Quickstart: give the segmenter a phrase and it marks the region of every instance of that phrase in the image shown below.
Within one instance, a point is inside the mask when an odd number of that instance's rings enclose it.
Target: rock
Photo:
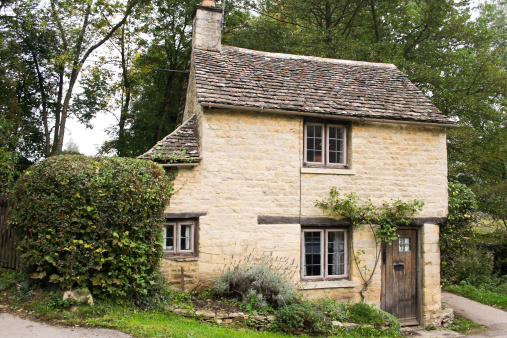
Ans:
[[[67,291],[64,292],[63,296],[63,300],[69,299],[73,299],[79,302],[86,303],[90,305],[93,305],[93,298],[90,292],[87,288],[82,288],[84,289],[78,289]]]
[[[269,322],[273,322],[274,321],[278,318],[277,317],[276,315],[269,315],[266,317]]]
[[[250,319],[253,319],[259,321],[264,321],[266,320],[266,316],[258,315],[253,315],[255,316],[250,316]]]
[[[448,307],[442,310],[440,315],[439,317],[439,321],[443,327],[448,327],[452,325],[454,321],[454,313],[453,309]]]
[[[190,310],[186,309],[174,309],[174,312],[181,315],[185,316],[189,316],[191,314]]]
[[[343,323],[342,323],[338,321],[333,321],[331,322],[333,326],[339,327],[343,327],[344,326]]]
[[[221,319],[216,319],[216,323],[219,324],[220,324],[224,321]]]
[[[75,306],[71,306],[69,310],[71,312],[75,314],[76,314],[77,310],[77,307]]]
[[[347,323],[342,323],[344,327],[349,328],[353,328],[358,326],[359,325],[355,323],[351,323],[345,322]]]
[[[231,324],[233,321],[233,319],[229,318],[225,319],[224,318],[224,323],[227,324]]]
[[[215,312],[207,310],[199,310],[195,312],[196,317],[197,316],[202,316],[206,318],[214,318],[216,317]]]

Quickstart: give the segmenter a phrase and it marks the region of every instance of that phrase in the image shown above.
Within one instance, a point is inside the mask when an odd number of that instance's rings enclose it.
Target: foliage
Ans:
[[[416,200],[412,202],[404,202],[397,200],[390,204],[385,202],[380,206],[375,206],[369,198],[365,201],[360,201],[359,197],[353,192],[341,198],[337,187],[332,187],[329,198],[324,201],[317,202],[316,206],[323,208],[326,213],[333,216],[338,216],[350,218],[354,226],[359,226],[362,224],[376,224],[380,226],[375,230],[376,237],[379,242],[386,242],[390,244],[398,238],[396,232],[399,226],[405,225],[409,225],[414,215],[423,209],[424,202]]]
[[[316,206],[323,208],[326,213],[332,216],[338,216],[350,218],[354,226],[359,227],[363,224],[368,225],[375,239],[375,256],[374,265],[371,269],[365,264],[361,270],[361,266],[363,250],[356,251],[352,249],[354,259],[364,283],[363,288],[360,292],[364,303],[366,299],[364,292],[367,291],[379,262],[381,253],[380,246],[383,242],[390,244],[398,238],[397,230],[400,225],[409,225],[414,215],[422,209],[424,202],[416,200],[412,202],[403,202],[399,200],[395,201],[391,204],[385,202],[380,206],[375,206],[369,198],[361,203],[357,194],[353,192],[340,199],[340,193],[336,187],[331,187],[330,196],[327,200],[316,202]]]
[[[305,301],[295,303],[281,307],[276,312],[277,318],[273,323],[271,329],[277,331],[287,332],[289,333],[305,331],[307,332],[321,334],[329,333],[331,330],[331,323],[324,313],[317,308],[314,307],[310,301],[304,300]]]
[[[18,161],[18,155],[14,150],[16,142],[17,142],[16,137],[13,136],[15,129],[12,123],[4,118],[0,114],[0,193],[8,191],[8,189],[13,182],[13,180],[17,172],[16,165]]]
[[[507,284],[505,280],[499,280],[478,286],[474,286],[467,282],[463,281],[456,285],[443,286],[445,291],[451,292],[476,301],[488,305],[494,306],[507,311]]]
[[[483,278],[488,278],[491,276],[493,263],[485,250],[477,247],[473,242],[475,235],[473,228],[476,220],[477,203],[475,195],[471,189],[460,183],[449,182],[448,194],[449,198],[448,206],[449,212],[448,218],[446,222],[440,226],[440,240],[442,281],[446,284],[452,284],[457,283],[462,280],[468,280],[469,282],[478,283]]]
[[[397,318],[390,314],[365,303],[344,303],[338,310],[340,314],[345,313],[343,316],[345,320],[344,321],[356,323],[361,324],[369,324],[373,326],[378,329],[388,326],[393,331],[400,331],[400,324]]]
[[[238,264],[232,268],[228,267],[226,271],[221,276],[216,279],[214,286],[214,292],[219,296],[240,299],[245,305],[249,305],[253,309],[257,309],[265,307],[269,304],[275,307],[280,307],[295,302],[298,298],[294,288],[284,276],[276,271],[268,263],[262,263],[257,265],[249,266]]]
[[[454,320],[452,324],[448,327],[451,330],[460,332],[461,331],[467,331],[476,328],[484,327],[482,325],[478,324],[477,324],[455,312],[454,315]]]
[[[95,294],[131,297],[140,301],[155,294],[161,282],[158,269],[162,253],[160,242],[163,211],[172,193],[172,185],[159,166],[149,161],[119,158],[92,158],[75,155],[71,156],[55,156],[35,164],[17,181],[11,197],[15,204],[10,215],[10,223],[16,235],[19,247],[22,252],[22,268],[33,278],[65,288],[77,286],[89,288]]]
[[[6,47],[13,52],[0,67],[9,70],[14,68],[14,72],[5,71],[1,80],[8,84],[10,100],[6,103],[6,109],[10,115],[22,118],[28,116],[38,124],[28,125],[23,124],[22,128],[32,128],[36,130],[38,138],[32,141],[44,143],[37,150],[48,156],[62,151],[67,118],[73,114],[83,121],[88,121],[94,115],[94,108],[99,107],[104,98],[97,99],[103,94],[97,84],[91,93],[96,99],[85,99],[73,101],[74,97],[73,93],[85,63],[89,60],[90,55],[106,42],[126,21],[135,8],[140,4],[142,0],[130,0],[125,2],[76,0],[70,1],[53,1],[43,2],[31,0],[2,2],[6,15],[0,16],[3,39],[2,47]]]

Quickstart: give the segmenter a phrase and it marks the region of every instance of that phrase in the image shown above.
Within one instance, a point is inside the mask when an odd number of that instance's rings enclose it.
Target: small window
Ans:
[[[399,252],[411,252],[411,238],[409,237],[399,237],[398,241],[399,245]]]
[[[308,229],[303,230],[302,241],[302,279],[334,278],[345,277],[347,274],[346,230],[320,229]]]
[[[317,165],[335,167],[346,167],[348,163],[347,158],[347,127],[342,125],[319,123],[305,123],[304,162],[308,165]]]
[[[164,227],[164,232],[163,249],[167,252],[171,252],[175,254],[194,254],[195,228],[195,222],[191,221],[176,221],[174,222],[167,222]]]

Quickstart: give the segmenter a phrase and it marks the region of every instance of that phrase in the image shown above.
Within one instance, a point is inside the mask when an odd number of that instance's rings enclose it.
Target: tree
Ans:
[[[10,33],[10,39],[20,47],[20,59],[33,80],[29,93],[35,93],[36,101],[32,108],[32,114],[39,114],[43,127],[44,141],[45,145],[44,154],[46,156],[62,151],[66,122],[69,115],[73,112],[85,120],[91,117],[73,109],[73,92],[83,67],[89,56],[105,43],[122,26],[141,0],[128,0],[125,4],[109,1],[63,1],[51,0],[47,2],[39,2],[32,0],[25,0],[7,4],[9,9],[14,15],[0,18],[4,26]],[[114,23],[110,22],[110,17],[115,18]]]

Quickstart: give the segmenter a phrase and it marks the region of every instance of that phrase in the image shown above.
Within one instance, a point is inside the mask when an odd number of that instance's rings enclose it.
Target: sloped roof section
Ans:
[[[202,106],[213,104],[235,107],[249,107],[255,109],[270,109],[302,113],[350,117],[388,119],[440,123],[452,123],[432,103],[396,66],[389,64],[361,62],[255,51],[236,47],[222,46],[222,53],[195,49],[193,54],[195,66],[197,97]]]
[[[194,163],[201,160],[200,151],[197,134],[197,120],[196,115],[194,115],[171,133],[161,140],[153,147],[138,158],[149,159],[157,162],[166,163]]]

